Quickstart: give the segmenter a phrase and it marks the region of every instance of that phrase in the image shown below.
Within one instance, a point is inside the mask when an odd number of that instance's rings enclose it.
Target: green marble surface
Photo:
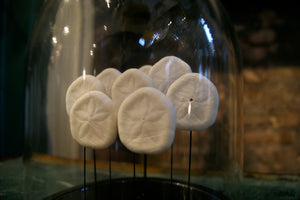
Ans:
[[[32,200],[37,199],[42,199],[57,192],[83,184],[83,166],[79,164],[74,165],[59,163],[31,162],[25,165],[22,161],[22,157],[0,162],[0,200],[11,200],[28,199]],[[300,179],[296,176],[275,176],[261,177],[257,178],[257,176],[245,177],[240,181],[232,182],[228,183],[219,177],[197,177],[193,176],[191,179],[192,183],[203,185],[222,192],[231,199],[250,200],[272,200],[300,200]],[[116,171],[112,165],[113,172],[111,178],[132,177],[132,171],[117,170]],[[97,180],[99,181],[108,179],[108,169],[106,168],[97,167]],[[87,182],[93,182],[94,178],[93,173],[93,166],[89,165],[87,167]],[[165,174],[157,172],[148,172],[147,176],[151,177],[168,178],[170,174]],[[187,175],[176,175],[175,173],[174,178],[180,180],[185,180]],[[137,176],[143,176],[142,171],[137,172]]]

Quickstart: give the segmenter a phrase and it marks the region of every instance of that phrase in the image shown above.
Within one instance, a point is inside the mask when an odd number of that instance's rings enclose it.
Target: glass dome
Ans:
[[[175,183],[196,184],[219,191],[232,199],[239,195],[234,190],[238,183],[242,170],[243,147],[242,142],[243,129],[242,104],[242,78],[238,45],[230,22],[220,3],[215,0],[198,0],[192,1],[166,0],[162,1],[132,0],[49,0],[45,4],[37,21],[32,35],[27,55],[25,137],[26,141],[26,152],[24,158],[26,169],[26,190],[28,199],[40,199],[76,185],[81,185],[85,182],[108,180],[112,181],[117,178],[158,178],[164,180],[171,180],[171,184]],[[104,148],[85,148],[80,145],[80,139],[73,139],[76,128],[72,128],[71,117],[66,108],[66,98],[68,90],[78,77],[97,76],[107,69],[113,69],[120,71],[120,77],[132,69],[137,69],[154,82],[153,88],[164,98],[176,113],[170,116],[174,131],[169,127],[167,132],[171,134],[168,144],[163,144],[164,148],[154,154],[147,150],[134,152],[121,137],[120,112],[117,112],[119,133],[115,141]],[[183,79],[186,74],[194,74],[202,85],[197,82],[185,82],[188,78]],[[148,100],[139,108],[156,108],[155,100]],[[156,120],[164,123],[150,125],[156,130],[162,131],[165,120]],[[118,87],[130,88],[130,79],[125,79]],[[55,173],[44,173],[41,169],[43,165],[48,170],[58,167]],[[178,119],[189,116],[187,124],[179,125]],[[176,99],[178,94],[188,94],[196,97],[187,96],[183,99]],[[188,66],[188,72],[181,73],[182,68],[176,66]],[[130,110],[131,106],[123,109],[127,96],[118,110],[125,109]],[[138,105],[142,97],[136,97],[133,105]],[[150,66],[150,72],[142,71],[141,67]],[[157,65],[163,65],[156,73],[152,72]],[[203,126],[199,123],[207,118],[211,118]],[[105,95],[116,104],[114,96]],[[137,85],[145,79],[135,80],[134,84]],[[122,123],[128,128],[126,116]],[[158,86],[161,82],[165,84],[163,90]],[[105,79],[111,82],[112,78],[107,75]],[[175,86],[180,78],[185,80]],[[47,181],[47,184],[39,184],[39,181]],[[181,90],[176,89],[181,85],[185,87]],[[172,94],[168,94],[171,89],[175,88]],[[172,95],[176,97],[173,102]],[[179,111],[182,106],[184,111]]]

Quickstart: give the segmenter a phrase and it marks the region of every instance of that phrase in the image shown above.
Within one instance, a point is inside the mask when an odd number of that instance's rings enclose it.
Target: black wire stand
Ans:
[[[132,178],[112,179],[112,171],[111,146],[108,150],[109,158],[109,179],[104,181],[97,181],[96,153],[95,149],[93,150],[94,176],[94,183],[86,184],[86,147],[83,147],[84,156],[83,167],[84,171],[83,174],[84,178],[83,182],[83,186],[78,186],[55,194],[46,198],[46,200],[121,200],[154,200],[194,200],[192,199],[201,200],[229,200],[222,194],[209,188],[200,185],[192,184],[191,183],[192,134],[191,129],[189,132],[189,156],[188,177],[186,182],[174,180],[173,175],[173,143],[171,147],[170,160],[170,179],[155,178],[147,177],[147,155],[144,153],[143,172],[143,177],[136,177],[136,154],[132,153],[133,174]]]

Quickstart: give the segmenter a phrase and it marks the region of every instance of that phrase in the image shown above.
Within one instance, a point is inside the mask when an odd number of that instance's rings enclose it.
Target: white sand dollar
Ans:
[[[117,108],[119,108],[119,107],[125,98],[130,94],[136,90],[143,87],[155,87],[153,80],[147,75],[143,72],[137,69],[132,68],[127,70],[119,76],[115,82],[112,87],[112,99],[114,102]]]
[[[170,147],[173,142],[176,126],[176,113],[174,107],[169,99],[161,92],[154,88],[146,87],[138,90],[133,93],[126,98],[119,109],[118,118],[119,137],[122,143],[132,152],[143,154],[156,154],[162,152]]]
[[[181,76],[187,73],[191,73],[192,72],[190,66],[185,62],[179,58],[174,56],[166,56],[153,65],[153,66],[150,71],[149,75],[153,80],[156,86],[156,88],[163,92],[165,94],[166,94],[169,87],[173,82]]]
[[[140,70],[146,74],[149,75],[150,73],[150,71],[152,67],[152,65],[144,65],[138,69]]]
[[[101,92],[95,91],[91,91],[86,93],[75,102],[71,110],[70,115],[70,124],[72,136],[80,145],[93,148],[101,149],[109,147],[115,140],[117,135],[117,116],[114,104],[111,99]]]
[[[215,121],[218,110],[219,101],[219,97],[218,92],[215,86],[212,82],[202,75],[197,73],[190,73],[182,76],[173,83],[170,87],[167,93],[167,97],[171,100],[174,105],[176,111],[177,117],[177,128],[183,130],[191,130],[200,131],[205,129],[212,125]]]
[[[86,76],[81,76],[76,79],[76,80],[72,82],[67,91],[66,96],[66,109],[68,114],[70,114],[70,112],[71,108],[76,100],[84,94],[89,91],[99,91],[104,92],[104,87],[100,80],[99,80],[95,77],[91,75],[84,75]]]
[[[116,69],[112,68],[108,68],[104,70],[101,73],[96,76],[103,84],[105,89],[105,93],[108,97],[112,98],[111,92],[112,86],[115,81],[121,74],[121,72]]]

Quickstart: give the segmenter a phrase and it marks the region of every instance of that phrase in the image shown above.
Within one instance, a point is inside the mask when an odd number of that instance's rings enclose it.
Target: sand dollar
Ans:
[[[68,114],[70,114],[70,112],[71,108],[76,100],[80,97],[87,92],[92,91],[99,91],[104,92],[105,90],[104,86],[100,80],[99,80],[95,77],[91,75],[84,75],[86,76],[81,76],[71,83],[67,91],[66,96],[66,109]]]
[[[197,73],[190,73],[182,76],[173,83],[170,87],[167,93],[167,97],[171,100],[175,108],[177,116],[177,128],[183,130],[193,130],[198,131],[203,130],[207,128],[212,125],[215,121],[218,109],[219,101],[219,97],[218,92],[214,84],[208,79],[202,75]]]
[[[132,152],[143,154],[156,154],[162,152],[170,147],[174,138],[176,126],[176,113],[170,100],[161,92],[155,88],[145,87],[137,90],[126,98],[119,109],[118,118],[119,137],[122,143]]]
[[[112,99],[117,107],[118,108],[126,97],[136,90],[143,87],[155,87],[153,80],[147,75],[143,72],[137,69],[132,68],[127,70],[119,76],[115,82],[112,87]]]
[[[116,69],[112,68],[108,68],[104,70],[96,76],[103,84],[105,89],[105,93],[108,97],[112,98],[111,92],[112,86],[117,78],[121,75],[121,72]]]
[[[181,76],[187,73],[191,73],[191,69],[189,65],[185,62],[179,58],[174,56],[166,56],[153,65],[153,66],[150,71],[149,75],[153,80],[156,86],[156,88],[163,92],[165,94],[166,94],[169,87],[173,82]]]
[[[101,149],[109,147],[115,140],[117,136],[117,116],[114,104],[111,99],[101,92],[95,91],[91,91],[86,93],[75,102],[71,110],[70,115],[70,124],[72,136],[80,145],[93,148]]]

